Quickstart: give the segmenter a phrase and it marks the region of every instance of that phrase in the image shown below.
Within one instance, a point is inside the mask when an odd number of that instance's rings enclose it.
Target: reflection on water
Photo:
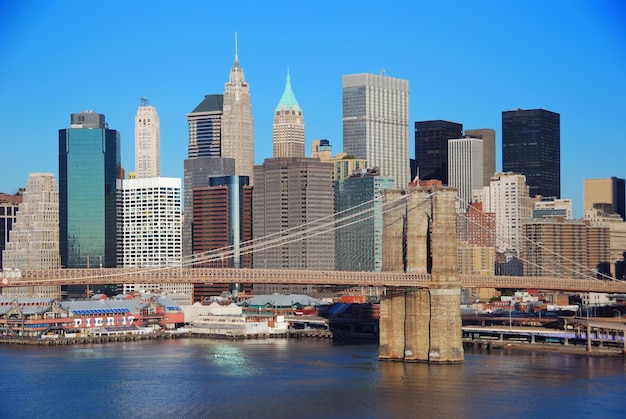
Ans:
[[[163,415],[170,417],[246,416],[263,417],[427,417],[458,418],[555,416],[588,417],[626,417],[626,404],[622,398],[626,382],[626,363],[623,358],[607,358],[535,352],[494,351],[490,353],[467,351],[465,364],[439,365],[377,361],[377,345],[335,345],[325,340],[284,340],[216,341],[192,339],[157,342],[133,342],[92,346],[60,347],[0,347],[0,362],[4,387],[0,397],[0,417],[153,417]]]

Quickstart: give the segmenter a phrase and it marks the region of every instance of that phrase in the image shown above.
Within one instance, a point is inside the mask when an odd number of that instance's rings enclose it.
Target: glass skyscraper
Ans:
[[[62,267],[71,268],[96,267],[116,267],[116,179],[121,176],[120,135],[118,131],[109,129],[103,114],[88,111],[71,115],[71,128],[59,130],[59,198],[60,250]]]
[[[538,195],[545,197],[553,197],[560,198],[560,114],[542,109],[525,110],[515,109],[515,110],[502,112],[502,163],[503,171],[523,174],[526,178],[526,183],[529,187],[531,197]]]

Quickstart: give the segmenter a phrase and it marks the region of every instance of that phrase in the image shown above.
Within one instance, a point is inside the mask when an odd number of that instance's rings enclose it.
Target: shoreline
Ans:
[[[618,348],[604,349],[593,348],[588,352],[586,346],[578,345],[571,345],[536,343],[532,344],[528,343],[510,343],[502,341],[463,341],[464,346],[476,351],[486,351],[496,350],[500,351],[510,349],[514,350],[559,353],[590,356],[611,357],[626,357],[626,352]]]

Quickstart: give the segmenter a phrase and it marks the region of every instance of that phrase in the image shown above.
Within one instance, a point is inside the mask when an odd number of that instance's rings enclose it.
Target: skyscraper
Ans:
[[[226,82],[223,98],[223,109],[221,133],[222,138],[221,151],[221,157],[235,159],[235,174],[239,176],[249,176],[251,185],[254,184],[253,174],[254,162],[254,126],[251,105],[251,101],[248,83],[244,80],[244,73],[239,63],[237,51],[236,50],[234,63],[230,71],[229,81]]]
[[[25,270],[56,269],[60,268],[59,240],[59,198],[57,185],[52,173],[33,173],[29,175],[27,184],[23,194],[23,201],[10,234],[10,239],[2,253],[2,257],[5,268]],[[53,286],[36,286],[16,287],[7,289],[11,296],[22,297],[60,298],[62,293],[59,285]]]
[[[304,121],[302,111],[292,90],[289,71],[287,75],[285,88],[279,103],[275,110],[273,128],[273,157],[304,157],[305,140]]]
[[[255,252],[253,262],[254,268],[325,269],[333,265],[334,233],[331,228],[325,228],[322,234],[304,234],[309,229],[319,227],[325,222],[331,222],[334,211],[333,200],[333,163],[321,162],[317,159],[307,158],[271,158],[265,160],[263,165],[255,166],[255,176],[257,180],[253,193],[253,233],[255,244],[260,250]],[[300,232],[303,234],[300,240],[290,240],[282,244],[268,246],[256,240],[272,235],[271,239],[280,241],[280,237]]]
[[[118,205],[120,218],[118,232],[118,267],[167,267],[180,266],[182,254],[181,233],[182,209],[181,180],[177,178],[154,177],[148,178],[118,180]]]
[[[109,129],[104,115],[89,111],[71,115],[70,128],[59,130],[59,198],[60,250],[62,266],[67,268],[98,267],[116,267],[116,230],[117,226],[116,203],[116,182],[121,173],[120,134],[115,130]]]
[[[495,130],[488,128],[484,128],[480,129],[466,129],[464,133],[466,137],[483,139],[483,186],[489,186],[491,177],[496,173],[496,137]]]
[[[183,237],[183,257],[189,257],[193,252],[193,236],[194,214],[194,189],[201,187],[205,187],[209,185],[209,178],[213,177],[228,176],[233,176],[235,173],[235,160],[231,158],[211,157],[197,157],[184,160],[184,213],[182,237]]]
[[[495,173],[491,180],[489,189],[490,195],[489,200],[490,208],[482,208],[486,212],[490,212],[495,213],[496,223],[496,247],[501,252],[507,252],[516,253],[523,249],[522,232],[523,224],[531,219],[531,212],[532,208],[528,192],[528,187],[525,182],[525,176],[512,173]]]
[[[624,221],[626,218],[625,195],[625,180],[615,177],[600,179],[584,179],[583,192],[584,211],[594,208],[594,204],[608,204],[609,213],[615,213],[620,215]]]
[[[370,167],[378,167],[382,176],[394,177],[396,188],[405,189],[409,182],[410,171],[409,134],[409,81],[373,74],[356,74],[342,76],[343,104],[343,143],[345,152],[358,158],[367,160]]]
[[[135,178],[147,178],[160,176],[160,127],[159,118],[155,107],[150,106],[148,99],[142,97],[141,102],[135,117]]]
[[[457,195],[459,199],[458,208],[465,210],[472,201],[473,191],[483,187],[483,140],[474,138],[463,138],[459,139],[449,139],[448,144],[448,185],[458,189]]]
[[[9,238],[9,232],[11,231],[13,224],[16,220],[16,216],[19,209],[19,205],[23,199],[21,188],[19,192],[13,195],[5,194],[0,194],[0,269],[3,268],[2,251],[4,250]]]
[[[189,137],[188,146],[188,158],[211,157],[221,157],[222,133],[223,99],[223,95],[219,94],[212,95],[205,95],[204,99],[192,112],[187,115]]]
[[[503,171],[523,174],[526,178],[526,183],[529,187],[531,198],[537,195],[560,198],[560,114],[542,109],[525,110],[516,109],[502,112],[502,159]]]
[[[376,168],[353,171],[352,175],[345,179],[334,181],[335,213],[341,212],[343,216],[354,215],[367,210],[361,222],[353,223],[359,218],[353,218],[348,221],[338,223],[335,233],[335,266],[336,270],[353,271],[369,271],[378,272],[382,271],[383,235],[383,209],[382,190],[395,189],[393,178],[380,176]]]
[[[420,180],[441,180],[444,185],[449,185],[448,174],[448,140],[462,138],[463,125],[458,123],[441,120],[434,120],[430,121],[421,121],[415,122],[415,157],[417,168],[417,175]]]

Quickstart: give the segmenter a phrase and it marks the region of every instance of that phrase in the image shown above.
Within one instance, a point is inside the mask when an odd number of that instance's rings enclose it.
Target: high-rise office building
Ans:
[[[592,226],[583,220],[565,220],[560,216],[547,218],[535,219],[523,225],[524,269],[524,275],[533,276],[548,276],[576,278],[595,278],[604,275],[610,276],[610,265],[609,228],[605,226]]]
[[[490,194],[489,201],[490,208],[483,208],[488,212],[495,213],[496,225],[496,247],[500,252],[518,254],[522,249],[522,230],[523,224],[531,218],[531,204],[528,189],[523,175],[508,173],[497,173],[492,177],[489,190]]]
[[[291,88],[290,74],[287,73],[286,83],[285,88],[279,103],[274,112],[273,135],[273,157],[304,157],[305,153],[305,141],[304,120],[302,111]]]
[[[152,177],[148,178],[118,180],[118,250],[117,263],[119,267],[136,268],[157,268],[182,266],[182,209],[181,180],[177,178]],[[138,291],[162,291],[191,294],[193,288],[191,284],[150,284],[126,283],[117,289],[126,295]]]
[[[2,253],[4,265],[9,268],[16,268],[22,270],[56,269],[60,268],[59,243],[59,198],[57,185],[52,173],[32,173],[29,178],[23,194],[23,199],[5,249]]]
[[[222,133],[223,95],[219,94],[205,95],[204,100],[187,115],[189,137],[188,146],[188,158],[211,157],[221,157]]]
[[[559,216],[564,218],[566,220],[572,220],[572,199],[559,199],[552,197],[543,197],[538,201],[534,202],[534,207],[532,211],[532,218],[539,218]]]
[[[487,128],[483,128],[481,129],[466,129],[464,133],[465,137],[482,139],[483,143],[483,186],[489,186],[491,177],[496,173],[496,137],[495,130]]]
[[[160,176],[160,123],[156,108],[150,105],[148,99],[142,97],[141,102],[135,117],[135,178],[148,178]]]
[[[542,109],[525,110],[516,109],[502,112],[502,161],[503,171],[517,173],[524,175],[532,198],[537,195],[560,198],[560,114]]]
[[[356,74],[342,76],[343,104],[343,143],[345,153],[361,159],[366,159],[370,167],[378,167],[382,176],[394,177],[396,188],[405,189],[410,181],[409,124],[409,81],[373,74]]]
[[[583,195],[584,211],[594,208],[594,204],[600,204],[602,208],[606,208],[608,214],[613,213],[619,214],[624,221],[626,218],[625,193],[626,195],[625,180],[615,177],[600,179],[585,179],[583,186]]]
[[[462,138],[460,139],[449,139],[448,144],[448,185],[458,189],[457,195],[459,199],[456,207],[464,211],[472,201],[473,191],[483,187],[483,140],[474,138]]]
[[[29,177],[26,187],[23,193],[23,201],[10,234],[10,239],[2,253],[2,257],[5,268],[24,270],[60,269],[59,237],[59,200],[57,184],[52,173],[31,173]],[[4,290],[3,294],[18,298],[61,298],[61,287],[57,285],[48,285],[46,286],[35,286],[13,287]]]
[[[13,224],[16,220],[17,213],[19,209],[19,205],[22,201],[23,198],[22,193],[22,189],[19,192],[13,195],[1,193],[0,196],[0,269],[3,269],[2,251],[4,250],[9,238],[9,232],[11,231]]]
[[[326,226],[323,231],[318,231],[314,234],[304,233],[331,221],[334,212],[333,195],[333,164],[310,158],[269,158],[261,165],[255,166],[255,174],[256,182],[253,193],[253,232],[255,244],[260,250],[255,251],[253,263],[255,268],[298,269],[327,269],[334,266],[334,231]],[[288,240],[282,244],[279,237],[301,233],[300,240]],[[256,240],[268,237],[274,242],[271,246]]]
[[[417,176],[419,180],[441,180],[443,185],[448,185],[448,141],[451,139],[463,138],[463,125],[458,123],[441,120],[433,120],[431,121],[421,121],[415,122],[415,157],[417,169]]]
[[[177,178],[154,177],[148,178],[118,180],[118,206],[119,210],[118,247],[118,267],[173,267],[181,265],[182,251],[181,237],[182,221],[182,207],[181,180]]]
[[[104,115],[89,111],[71,115],[71,123],[69,128],[59,130],[59,231],[61,262],[63,267],[70,268],[97,267],[116,267],[116,232],[117,224],[116,201],[116,180],[121,177],[120,134],[115,130],[109,129]]]
[[[254,160],[254,127],[249,86],[244,77],[244,73],[239,63],[237,51],[234,63],[230,71],[229,79],[225,84],[223,99],[223,109],[221,133],[221,157],[235,159],[235,174],[239,176],[249,176],[251,186],[254,184],[253,174]]]
[[[194,189],[201,187],[205,187],[209,185],[209,178],[213,177],[228,176],[234,176],[235,172],[235,160],[231,158],[209,157],[197,157],[184,160],[184,178],[183,182],[184,190],[184,212],[182,238],[183,252],[183,257],[187,259],[193,252],[193,236],[194,214]]]
[[[379,176],[377,168],[358,170],[346,179],[334,181],[335,212],[347,216],[367,211],[361,222],[354,223],[355,219],[339,223],[335,232],[335,266],[336,270],[353,271],[367,271],[378,272],[382,271],[383,233],[383,209],[382,190],[395,189],[393,178]]]

